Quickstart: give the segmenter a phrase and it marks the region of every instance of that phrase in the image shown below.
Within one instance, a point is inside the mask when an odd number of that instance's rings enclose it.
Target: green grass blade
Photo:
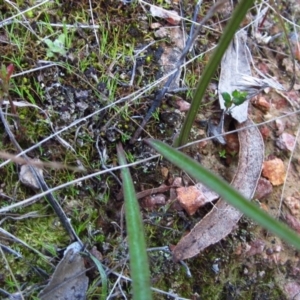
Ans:
[[[185,144],[188,140],[189,134],[206,90],[209,83],[212,77],[215,73],[220,62],[234,35],[240,24],[244,18],[248,10],[253,4],[255,0],[241,0],[234,11],[232,16],[223,33],[218,45],[205,68],[198,84],[189,110],[186,117],[182,128],[179,136],[175,143],[175,146],[180,146]]]
[[[124,168],[121,170],[125,205],[125,210],[126,226],[128,238],[130,265],[130,272],[132,280],[133,290],[133,299],[138,300],[143,299],[148,300],[152,299],[152,293],[150,287],[150,275],[148,258],[146,249],[146,245],[142,220],[138,202],[130,173],[128,168]],[[121,144],[117,144],[117,149],[119,164],[124,166],[126,163],[125,154]]]
[[[90,258],[92,259],[95,264],[96,265],[101,277],[102,285],[101,300],[105,300],[107,297],[107,290],[108,282],[106,273],[101,263],[96,257],[91,254],[90,253]]]
[[[162,142],[150,139],[147,142],[157,151],[172,163],[186,172],[197,180],[201,182],[216,192],[226,201],[252,219],[267,230],[269,230],[290,244],[295,246],[296,248],[300,249],[300,236],[281,222],[278,221],[263,211],[256,205],[246,199],[237,191],[233,188],[225,181],[214,174],[186,155]]]

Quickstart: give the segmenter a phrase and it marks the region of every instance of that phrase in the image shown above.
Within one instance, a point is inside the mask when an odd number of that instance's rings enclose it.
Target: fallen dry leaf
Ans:
[[[249,59],[247,53],[246,44],[247,34],[244,30],[238,32],[235,36],[233,40],[231,45],[235,44],[239,44],[239,47],[229,46],[227,50],[224,54],[221,63],[221,69],[219,83],[218,87],[219,99],[220,106],[222,110],[226,109],[225,105],[225,101],[222,95],[225,92],[230,94],[237,89],[237,84],[242,84],[241,80],[243,75],[251,76],[251,68],[249,63]],[[230,108],[230,113],[232,117],[240,123],[245,122],[248,117],[248,108],[249,100],[246,100],[241,104],[237,106],[233,105]]]
[[[266,178],[268,178],[271,183],[275,186],[283,184],[285,179],[285,174],[286,174],[284,165],[282,160],[278,158],[276,158],[271,160],[263,162],[263,166],[262,175]]]
[[[191,258],[209,246],[218,242],[224,238],[236,228],[238,222],[243,215],[239,210],[229,205],[225,200],[221,199],[214,205],[212,210],[199,222],[194,227],[188,234],[181,239],[173,250],[173,257],[175,261]],[[246,111],[235,110],[234,118],[243,123],[235,125],[237,129],[245,129],[238,132],[240,145],[239,156],[239,162],[236,174],[231,184],[235,188],[248,199],[252,198],[256,188],[261,172],[264,154],[264,145],[262,137],[256,126],[250,126],[254,124],[248,117],[247,106],[244,101],[242,109]],[[234,40],[228,48],[222,60],[219,87],[219,100],[224,109],[225,104],[221,100],[222,96],[222,92],[232,92],[242,73],[251,75],[249,59],[247,59],[247,52],[245,48],[245,41],[246,31],[235,35]],[[230,69],[230,72],[223,72],[223,69]]]
[[[169,23],[173,25],[177,25],[180,23],[181,19],[181,18],[176,11],[172,10],[168,10],[161,8],[157,6],[151,5],[150,10],[151,13],[153,17],[158,17],[164,19]]]
[[[43,176],[43,170],[40,168],[32,166],[26,165],[22,165],[20,170],[19,177],[20,181],[25,185],[31,188],[35,189],[39,189],[40,187],[40,185],[38,183],[36,178],[32,172],[31,169],[32,168],[37,172],[39,173],[42,178]],[[39,160],[35,160],[38,162],[39,162]]]
[[[39,299],[44,300],[62,299],[67,300],[82,300],[86,299],[86,293],[88,286],[88,278],[85,274],[86,269],[84,265],[84,260],[80,253],[81,247],[77,241],[68,247],[63,258],[57,266],[48,285],[41,291],[39,295]]]

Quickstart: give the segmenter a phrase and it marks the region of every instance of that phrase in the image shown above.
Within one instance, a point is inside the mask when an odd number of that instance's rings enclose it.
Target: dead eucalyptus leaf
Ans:
[[[240,147],[239,154],[239,163],[231,185],[241,193],[246,199],[251,199],[255,191],[261,173],[264,154],[264,143],[260,132],[257,127],[253,126],[253,122],[248,117],[248,100],[241,105],[232,108],[231,113],[234,118],[241,124],[237,124],[237,129],[243,129],[238,134]],[[238,210],[230,205],[221,198],[210,212],[199,222],[195,226],[190,233],[182,238],[172,251],[174,260],[177,261],[193,257],[209,246],[218,242],[232,232],[243,214]],[[250,65],[245,47],[246,39],[246,35],[245,31],[240,31],[235,36],[234,40],[229,47],[223,58],[221,68],[221,74],[219,84],[219,99],[221,107],[225,109],[224,100],[221,93],[225,92],[230,93],[237,89],[236,83],[237,83],[242,74],[251,76]]]
[[[224,200],[220,199],[210,212],[199,222],[195,226],[190,233],[184,236],[179,242],[173,250],[173,256],[175,261],[179,261],[185,259],[193,257],[209,246],[218,242],[227,236],[236,226],[243,214]],[[244,123],[237,126],[237,128],[248,127],[242,131],[239,131],[240,150],[239,153],[239,164],[234,178],[231,185],[238,190],[242,195],[248,199],[252,197],[256,188],[258,180],[260,177],[262,167],[264,152],[264,145],[262,137],[257,127],[253,126],[253,122],[249,119]]]
[[[40,186],[38,182],[37,183],[37,178],[36,178],[31,170],[32,167],[35,171],[39,173],[42,178],[43,176],[43,170],[40,168],[28,165],[22,165],[20,170],[19,177],[20,181],[25,185],[31,188],[36,189],[40,189]],[[40,160],[36,160],[34,161],[40,162]]]
[[[68,247],[63,258],[57,266],[49,284],[41,291],[39,295],[39,299],[44,300],[62,299],[65,300],[82,300],[86,299],[86,293],[88,286],[88,278],[85,274],[86,269],[84,265],[84,260],[80,253],[81,247],[79,243],[75,242]]]

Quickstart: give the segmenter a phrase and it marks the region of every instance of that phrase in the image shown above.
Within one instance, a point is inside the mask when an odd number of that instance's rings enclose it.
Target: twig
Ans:
[[[71,167],[55,161],[47,163],[47,162],[38,161],[31,159],[25,159],[21,157],[17,157],[16,155],[1,151],[0,152],[0,157],[5,159],[9,159],[14,162],[20,164],[26,164],[39,168],[50,168],[59,170],[61,169],[65,169],[78,172],[86,172],[86,170],[82,167]]]
[[[171,189],[174,186],[169,186],[163,185],[156,188],[153,188],[149,189],[136,193],[136,195],[137,199],[141,199],[152,194],[163,193]],[[123,199],[123,193],[121,190],[121,193],[117,195],[116,199],[118,200],[118,201]]]
[[[43,192],[47,192],[47,196],[46,197],[55,212],[59,218],[62,224],[68,233],[72,240],[78,241],[82,246],[83,244],[77,235],[75,231],[71,225],[65,213],[62,208],[54,197],[52,193],[53,192],[49,192],[49,189],[46,183],[43,178],[36,170],[36,169],[29,164],[29,167],[31,172],[35,178],[38,184]],[[20,152],[24,151],[22,149],[16,140],[5,118],[1,106],[0,109],[0,118],[11,141],[19,152]],[[29,161],[29,157],[28,159],[27,155],[23,154],[22,156],[28,163]]]

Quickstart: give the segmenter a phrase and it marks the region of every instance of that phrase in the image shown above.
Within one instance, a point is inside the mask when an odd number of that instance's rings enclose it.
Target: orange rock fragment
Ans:
[[[263,166],[262,175],[266,178],[268,178],[272,185],[276,186],[279,185],[283,184],[285,179],[285,174],[286,174],[284,165],[282,160],[278,158],[276,158],[271,160],[263,162]]]
[[[215,193],[199,183],[195,184],[197,185],[186,187],[181,187],[176,189],[178,201],[183,208],[189,215],[193,215],[197,210],[200,207],[211,201],[216,200],[219,196]]]
[[[175,191],[177,191],[178,200],[181,205],[186,211],[189,215],[193,215],[197,210],[200,207],[205,204],[205,199],[201,192],[195,186],[192,186],[188,187],[183,187],[179,188]]]

